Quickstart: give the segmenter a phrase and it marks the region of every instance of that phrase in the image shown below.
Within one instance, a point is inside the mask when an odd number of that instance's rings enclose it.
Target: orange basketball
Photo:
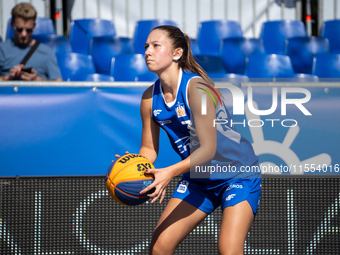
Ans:
[[[147,159],[143,156],[138,154],[127,154],[123,156],[112,162],[107,171],[106,180],[106,186],[110,195],[118,202],[124,205],[137,205],[145,202],[150,198],[146,195],[152,193],[154,189],[142,195],[138,194],[153,182],[153,175],[149,174],[145,174],[145,169],[154,169],[153,164]]]

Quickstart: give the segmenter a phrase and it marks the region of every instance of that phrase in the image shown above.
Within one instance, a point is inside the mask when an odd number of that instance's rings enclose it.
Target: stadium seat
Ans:
[[[150,72],[147,67],[145,61],[143,54],[120,54],[113,58],[112,57],[111,70],[110,75],[114,77],[115,81],[156,81],[159,77],[154,73]]]
[[[139,54],[144,54],[145,52],[145,43],[149,34],[152,29],[158,26],[165,25],[169,25],[176,26],[178,25],[174,22],[170,20],[156,19],[152,20],[141,20],[136,22],[133,40],[134,53]]]
[[[93,74],[95,73],[95,69],[92,58],[91,56],[72,52],[70,53],[57,53],[56,55],[58,63],[62,76],[63,80],[66,81],[70,76],[83,73],[84,74]]]
[[[115,37],[116,34],[114,25],[112,21],[99,19],[80,19],[71,21],[70,36],[70,42],[72,47],[72,51],[78,53],[84,54],[88,54],[89,42],[92,37],[107,36]]]
[[[289,56],[291,60],[293,67],[295,73],[303,73],[310,74],[312,73],[313,59],[315,55],[320,54],[326,53],[330,53],[329,42],[327,38],[317,37],[296,37],[294,38],[287,39],[285,45],[284,54]]]
[[[340,21],[339,19],[337,20],[332,20],[323,22],[321,30],[321,36],[327,38],[328,38],[330,44],[331,52],[336,54],[340,53]]]
[[[243,37],[241,27],[239,23],[235,21],[221,20],[214,20],[212,21],[208,21],[200,22],[198,26],[198,34],[197,39],[200,51],[200,54],[205,55],[215,55],[215,56],[219,55],[220,46],[220,42],[222,39],[234,37]]]
[[[314,57],[312,74],[317,76],[320,78],[340,78],[340,54],[333,54],[330,53],[326,54],[321,54],[317,55]]]
[[[294,78],[295,74],[289,57],[284,55],[270,54],[254,54],[247,57],[246,64],[245,74],[250,78]]]
[[[222,58],[218,56],[204,55],[195,55],[194,57],[199,65],[203,68],[210,78],[223,78],[227,76],[227,74]]]
[[[192,38],[190,38],[191,44],[191,50],[193,55],[200,55],[200,52],[197,40]]]
[[[72,52],[72,50],[70,42],[68,37],[64,36],[57,35],[53,34],[46,34],[42,35],[35,35],[31,37],[41,43],[43,43],[47,45],[52,48],[52,49],[55,53],[60,52]]]
[[[285,41],[286,39],[294,37],[306,37],[307,35],[305,27],[302,21],[292,20],[282,20],[278,21],[268,21],[263,23],[261,32],[260,37],[263,41],[266,54],[283,54]]]
[[[246,58],[250,55],[253,54],[265,53],[263,43],[261,39],[249,38],[229,38],[221,41],[220,57],[222,57],[225,67],[226,71],[229,73],[233,73],[244,74]]]
[[[95,73],[96,74],[78,73],[73,75],[68,78],[68,81],[85,81],[102,82],[114,82],[114,78],[113,77],[108,75]]]
[[[95,37],[90,40],[89,47],[89,55],[91,55],[93,59],[97,74],[98,73],[110,75],[110,70],[111,62],[112,58],[119,54],[123,54],[132,53],[132,39],[123,37],[119,37],[115,38],[111,37],[108,37]]]
[[[242,74],[228,73],[226,74],[225,74],[223,78],[221,78],[209,77],[215,82],[226,82],[231,83],[236,86],[240,86],[242,82],[248,82],[249,80],[248,76]]]
[[[54,25],[51,19],[50,18],[38,17],[36,20],[36,25],[35,27],[32,35],[49,34],[53,34],[57,33],[55,31]],[[14,32],[11,26],[11,21],[12,19],[10,18],[7,23],[6,40],[11,38],[14,36]]]
[[[2,37],[0,35],[0,42],[2,42]]]
[[[117,41],[118,43],[119,41],[119,46],[121,49],[121,53],[128,54],[133,53],[133,39],[132,39],[128,37],[116,37]]]

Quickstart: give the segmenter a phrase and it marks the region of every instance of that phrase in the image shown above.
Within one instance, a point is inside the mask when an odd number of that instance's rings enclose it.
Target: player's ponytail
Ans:
[[[195,73],[202,77],[206,82],[212,85],[213,83],[207,74],[204,70],[197,62],[193,56],[191,49],[191,42],[189,36],[185,34],[178,28],[174,26],[166,25],[162,25],[164,26],[159,26],[153,29],[155,30],[157,29],[162,30],[167,32],[169,37],[173,42],[173,47],[174,49],[178,48],[182,48],[183,49],[183,53],[182,57],[178,60],[177,59],[180,68],[181,67],[185,72],[185,70],[190,72]]]
[[[193,55],[191,49],[191,41],[188,35],[186,34],[184,34],[184,38],[185,37],[188,49],[186,56],[183,56],[183,59],[180,63],[180,67],[185,70],[189,70],[191,72],[195,73],[199,75],[206,80],[210,80],[209,76],[207,74],[202,67],[198,64]]]

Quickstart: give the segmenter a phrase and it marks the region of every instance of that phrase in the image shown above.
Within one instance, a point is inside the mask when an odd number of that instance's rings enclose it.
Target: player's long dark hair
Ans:
[[[183,49],[183,53],[182,57],[178,60],[179,67],[180,67],[184,70],[186,70],[199,75],[207,82],[211,84],[213,84],[213,83],[207,74],[204,70],[197,62],[193,56],[191,49],[191,42],[189,36],[185,34],[178,28],[174,26],[166,25],[156,27],[153,30],[159,29],[158,30],[166,31],[168,33],[168,37],[172,40],[172,44],[174,49],[178,48],[182,48]]]

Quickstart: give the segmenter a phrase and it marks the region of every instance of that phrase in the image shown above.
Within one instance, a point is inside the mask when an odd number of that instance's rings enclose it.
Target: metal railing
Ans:
[[[211,0],[207,1],[199,0],[110,0],[103,1],[99,0],[75,0],[73,6],[71,16],[68,21],[70,24],[70,19],[95,18],[112,20],[116,26],[118,36],[133,37],[135,22],[139,20],[150,19],[169,19],[175,21],[182,30],[194,38],[197,36],[197,25],[199,21],[218,19],[225,19],[238,21],[241,25],[245,37],[258,37],[263,22],[270,20],[289,19],[302,20],[302,0],[295,1],[293,0]],[[335,19],[340,18],[340,0],[318,0],[318,17],[319,31],[324,20]],[[15,4],[21,2],[21,0],[0,0],[0,35],[5,39],[7,24],[11,11]],[[51,4],[55,4],[55,7],[60,9],[61,0],[48,0],[40,1],[27,0],[31,3],[34,4],[40,17],[51,17]],[[56,22],[56,30],[58,34],[62,34],[62,23]],[[62,5],[63,15],[66,15],[66,9],[71,7]]]

